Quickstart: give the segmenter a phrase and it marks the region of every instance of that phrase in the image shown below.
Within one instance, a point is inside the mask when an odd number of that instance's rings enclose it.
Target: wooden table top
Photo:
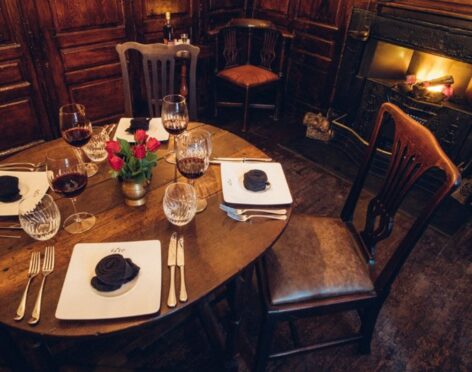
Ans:
[[[27,325],[39,289],[41,276],[36,277],[31,283],[24,320],[17,322],[13,319],[27,280],[27,274],[31,251],[43,251],[46,243],[35,241],[22,231],[13,233],[21,235],[21,239],[0,239],[0,323],[20,331],[31,332],[51,337],[85,337],[122,331],[161,321],[188,308],[234,277],[266,251],[282,232],[286,225],[286,221],[258,219],[243,223],[230,220],[218,206],[222,201],[220,165],[211,165],[203,177],[196,181],[201,194],[207,196],[208,206],[204,212],[197,214],[191,223],[180,230],[185,238],[185,267],[187,288],[189,297],[188,302],[180,303],[173,309],[166,307],[169,285],[169,271],[167,267],[167,249],[171,234],[178,229],[167,221],[162,208],[162,201],[165,187],[174,180],[175,166],[167,163],[162,158],[167,151],[167,144],[163,144],[158,152],[159,161],[154,170],[146,205],[139,207],[129,207],[125,205],[118,181],[108,176],[108,163],[102,163],[98,174],[90,178],[86,189],[78,198],[78,209],[94,213],[97,218],[96,225],[89,231],[76,235],[69,234],[61,228],[54,239],[55,251],[55,270],[47,279],[43,297],[40,323],[35,326]],[[145,316],[108,320],[67,321],[55,319],[55,312],[73,248],[76,243],[133,241],[159,239],[162,246],[162,278],[161,307],[158,313]],[[199,127],[210,131],[213,136],[213,156],[238,157],[266,157],[263,152],[239,137],[224,130],[200,123],[191,123],[190,130]],[[47,150],[64,145],[64,140],[58,139],[27,150],[2,162],[23,161],[36,162],[43,161]],[[57,195],[49,190],[59,206],[63,220],[73,212],[70,201]],[[0,217],[0,222],[17,222],[17,217]]]

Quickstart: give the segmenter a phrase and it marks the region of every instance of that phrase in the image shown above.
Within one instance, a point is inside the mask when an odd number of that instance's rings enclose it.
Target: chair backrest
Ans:
[[[461,177],[457,168],[443,151],[434,135],[425,127],[411,118],[398,107],[390,103],[384,103],[380,108],[372,132],[369,145],[366,151],[366,156],[343,209],[341,216],[344,221],[351,222],[355,208],[372,160],[376,152],[377,143],[381,127],[388,114],[392,120],[395,130],[391,156],[386,176],[378,194],[371,200],[368,206],[364,230],[360,234],[370,260],[373,264],[375,244],[391,235],[394,217],[401,203],[416,181],[427,171],[432,168],[439,168],[444,174],[444,181],[425,206],[413,224],[383,268],[375,283],[377,290],[389,287],[398,273],[401,267],[428,224],[431,216],[442,200],[456,187],[460,185]]]
[[[188,44],[169,45],[156,43],[154,44],[143,44],[135,42],[126,42],[115,47],[119,55],[121,65],[123,80],[125,100],[125,115],[132,117],[133,115],[130,73],[130,65],[127,51],[132,50],[136,51],[142,56],[142,72],[144,76],[145,92],[148,105],[149,113],[152,117],[160,116],[160,110],[162,99],[165,95],[176,93],[174,89],[175,75],[175,61],[183,52],[190,56],[189,87],[189,93],[187,98],[190,118],[195,120],[197,116],[196,73],[198,56],[200,51],[199,47]]]
[[[217,70],[223,69],[245,64],[250,64],[262,67],[269,70],[274,70],[278,72],[282,70],[284,61],[284,39],[280,31],[269,21],[250,18],[237,18],[230,21],[227,26],[223,27],[216,36],[216,66]]]

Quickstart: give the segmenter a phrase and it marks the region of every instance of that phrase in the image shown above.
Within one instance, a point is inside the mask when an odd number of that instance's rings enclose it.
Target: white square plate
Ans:
[[[20,194],[22,195],[22,199],[34,195],[40,198],[47,192],[49,185],[46,175],[46,172],[24,172],[4,171],[0,171],[0,176],[5,176],[7,175],[17,177],[19,180],[19,184]],[[21,199],[15,202],[7,203],[0,202],[0,216],[9,216],[18,215],[19,204]]]
[[[151,240],[147,241],[103,243],[83,243],[75,245],[69,264],[56,311],[55,318],[67,320],[107,319],[142,315],[155,313],[160,310],[161,292],[161,277],[162,273],[161,258],[161,246],[159,240]],[[104,257],[116,253],[122,254],[124,258],[129,258],[141,268],[137,277],[117,290],[110,292],[100,292],[91,287],[91,280],[95,275],[96,264]]]
[[[169,134],[164,128],[162,124],[161,118],[152,118],[149,124],[149,129],[147,132],[148,135],[155,138],[160,141],[167,141],[169,138]],[[132,142],[134,141],[134,135],[127,132],[126,129],[128,129],[130,125],[132,118],[121,118],[119,122],[115,133],[114,140],[120,138]]]
[[[221,162],[221,172],[223,195],[225,203],[256,205],[274,205],[291,204],[293,200],[285,176],[284,172],[280,163],[268,162]],[[270,187],[263,191],[255,192],[245,189],[243,182],[245,173],[253,169],[258,169],[264,171],[267,175]]]

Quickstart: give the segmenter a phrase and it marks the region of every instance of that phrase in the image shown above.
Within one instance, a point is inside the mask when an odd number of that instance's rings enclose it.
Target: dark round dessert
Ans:
[[[18,201],[21,197],[19,186],[18,188],[19,180],[17,177],[11,176],[5,175],[7,176],[0,176],[0,202],[8,203]]]
[[[262,191],[266,190],[267,186],[269,185],[267,175],[264,171],[258,169],[254,169],[245,173],[243,183],[245,188],[248,190],[257,192],[258,191]]]
[[[138,275],[140,268],[128,258],[124,258],[121,254],[112,254],[101,259],[96,266],[95,270],[96,276],[92,278],[91,283],[92,286],[99,291],[106,292],[117,290],[124,284],[132,280]]]

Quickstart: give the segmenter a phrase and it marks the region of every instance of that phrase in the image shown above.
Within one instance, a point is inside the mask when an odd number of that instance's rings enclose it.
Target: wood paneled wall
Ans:
[[[73,101],[84,103],[93,122],[99,124],[117,120],[124,112],[122,80],[115,45],[122,41],[158,42],[162,40],[163,12],[172,11],[172,21],[176,34],[189,33],[193,42],[201,47],[199,74],[200,103],[205,107],[209,106],[209,92],[212,69],[212,51],[211,32],[224,24],[233,17],[252,16],[270,20],[283,29],[295,33],[288,59],[287,102],[300,110],[324,110],[329,106],[341,50],[352,7],[375,7],[375,0],[116,0],[0,0],[0,132],[0,150],[58,135],[58,109],[62,104]],[[384,3],[450,12],[458,10],[462,14],[472,14],[470,0],[398,0]]]

